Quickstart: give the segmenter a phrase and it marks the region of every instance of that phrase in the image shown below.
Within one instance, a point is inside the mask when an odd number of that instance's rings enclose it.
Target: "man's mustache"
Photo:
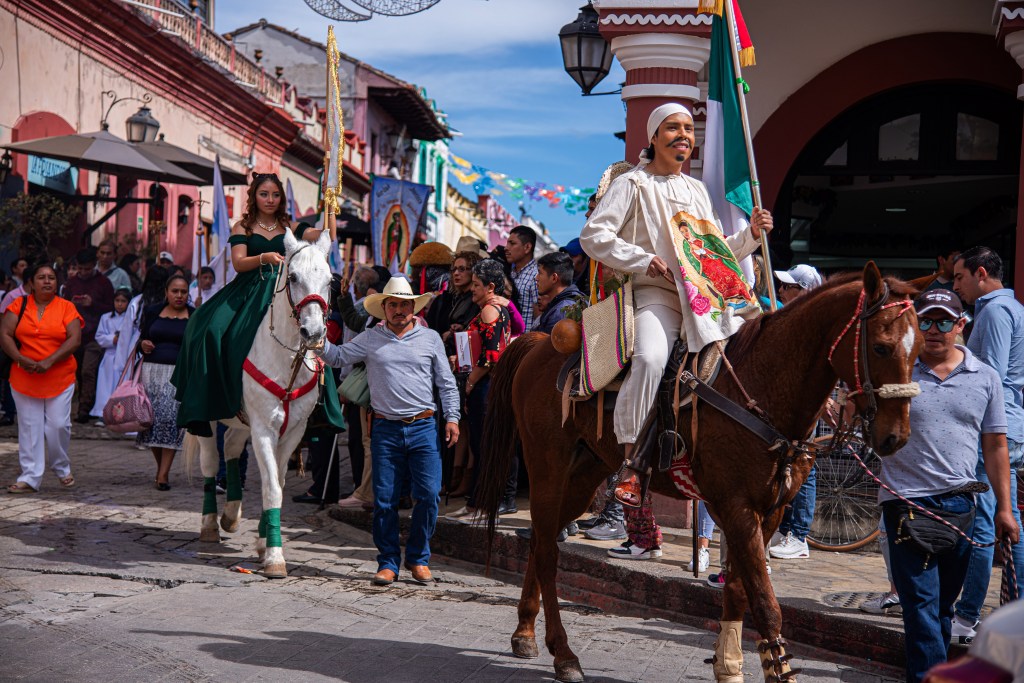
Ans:
[[[685,142],[689,145],[689,140],[683,137],[679,137],[667,144],[666,143],[666,147],[671,147],[680,142]]]

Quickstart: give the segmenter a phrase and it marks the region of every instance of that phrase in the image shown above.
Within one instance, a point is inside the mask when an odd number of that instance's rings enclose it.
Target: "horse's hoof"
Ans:
[[[265,566],[263,571],[264,577],[272,579],[282,579],[287,577],[287,571],[285,563],[276,563]]]
[[[539,657],[539,650],[535,638],[524,636],[513,636],[511,640],[513,655],[518,658],[531,659]]]
[[[220,527],[226,532],[233,533],[238,531],[240,524],[240,518],[236,518],[232,520],[222,514],[220,521]]]
[[[202,528],[199,537],[199,541],[205,543],[220,543],[221,540],[219,532],[217,528]]]
[[[585,679],[581,666],[578,659],[567,660],[555,664],[555,679],[563,683],[582,683]]]

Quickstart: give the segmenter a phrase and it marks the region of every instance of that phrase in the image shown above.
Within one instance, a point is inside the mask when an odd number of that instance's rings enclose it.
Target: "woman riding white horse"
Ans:
[[[217,541],[215,479],[217,455],[211,422],[229,420],[234,427],[243,426],[238,416],[249,422],[263,483],[264,510],[260,525],[261,537],[274,551],[264,561],[268,575],[285,576],[284,562],[280,550],[280,514],[283,461],[297,445],[318,397],[323,394],[326,419],[339,430],[345,427],[331,373],[323,373],[309,349],[322,344],[326,331],[325,320],[330,273],[326,258],[333,235],[301,223],[293,235],[285,209],[283,186],[275,174],[254,174],[243,219],[233,227],[230,239],[232,264],[238,275],[192,316],[172,380],[181,404],[177,423],[200,438],[204,477],[204,519],[201,540]],[[228,502],[222,526],[232,532],[240,515],[241,489],[237,458],[244,441],[229,437],[226,449]],[[333,228],[333,216],[328,216],[328,228]]]

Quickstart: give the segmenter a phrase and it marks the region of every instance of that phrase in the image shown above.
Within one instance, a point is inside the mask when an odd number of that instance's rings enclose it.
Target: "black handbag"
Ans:
[[[0,380],[9,380],[11,368],[14,360],[0,350]],[[15,325],[15,334],[27,307],[27,301],[28,295],[23,295],[21,307]],[[22,345],[15,336],[14,340],[16,347],[20,350]]]
[[[969,528],[973,523],[976,511],[973,506],[971,510],[961,513],[957,513],[929,508],[925,508],[931,513],[951,524],[955,529],[949,527],[912,506],[901,502],[894,504],[898,522],[895,537],[895,543],[909,542],[923,554],[930,556],[949,551],[957,545],[961,538],[958,530]]]

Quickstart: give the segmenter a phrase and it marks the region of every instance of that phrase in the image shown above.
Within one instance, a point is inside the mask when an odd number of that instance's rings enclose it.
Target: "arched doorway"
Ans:
[[[833,120],[808,142],[793,164],[781,188],[776,209],[780,229],[773,234],[773,245],[787,261],[811,263],[824,271],[855,268],[872,258],[889,271],[910,275],[931,272],[939,245],[968,246],[985,243],[1009,259],[1014,252],[1021,136],[1022,105],[1010,94],[983,84],[934,82],[896,88],[858,103]]]

